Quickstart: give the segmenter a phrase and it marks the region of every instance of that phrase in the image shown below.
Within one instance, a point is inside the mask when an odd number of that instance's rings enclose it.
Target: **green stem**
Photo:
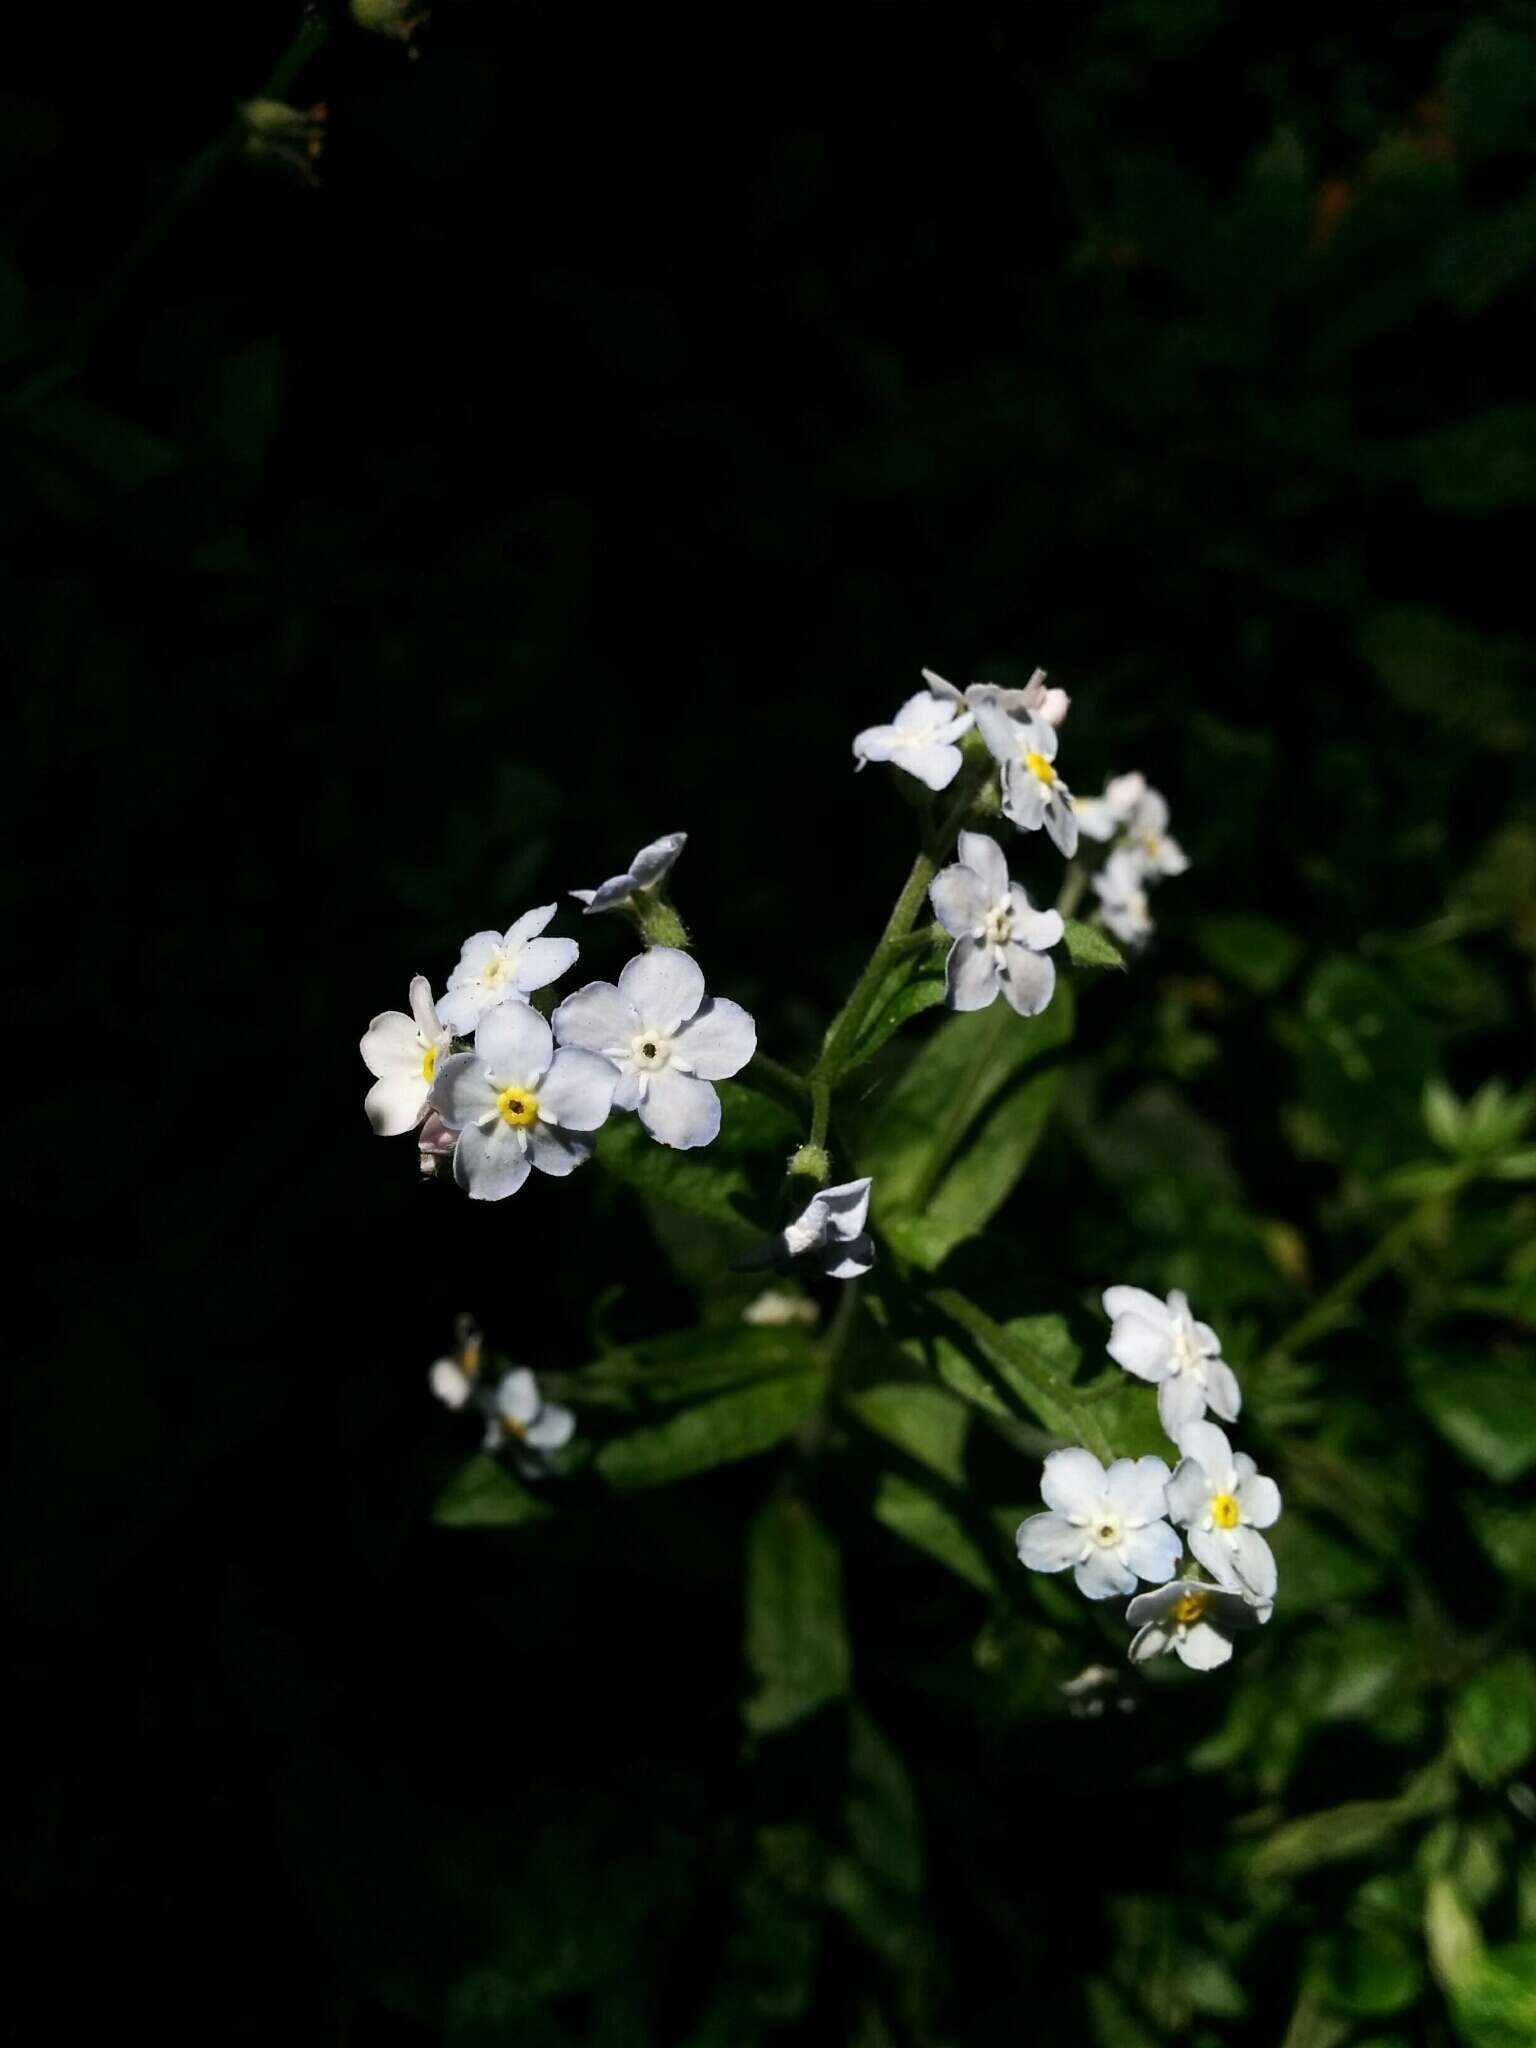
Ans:
[[[1326,1290],[1257,1360],[1255,1370],[1261,1370],[1292,1354],[1332,1325],[1341,1309],[1346,1306],[1374,1280],[1420,1232],[1427,1219],[1438,1204],[1432,1201],[1421,1203],[1398,1220],[1361,1259]]]
[[[1064,920],[1072,917],[1077,909],[1085,892],[1089,879],[1087,867],[1081,860],[1073,860],[1068,866],[1055,907]]]
[[[747,1067],[738,1077],[746,1085],[798,1112],[810,1091],[808,1081],[758,1049]]]

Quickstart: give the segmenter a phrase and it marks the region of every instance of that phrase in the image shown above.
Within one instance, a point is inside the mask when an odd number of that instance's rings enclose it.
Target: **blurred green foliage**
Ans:
[[[1530,624],[1536,49],[1529,9],[1426,10],[1365,30],[1320,9],[1274,21],[1214,0],[1109,0],[1061,21],[873,36],[785,20],[727,50],[644,27],[533,22],[446,0],[420,62],[333,19],[290,89],[332,108],[319,193],[244,176],[219,137],[298,26],[287,5],[110,22],[6,100],[0,288],[6,619],[20,671],[7,871],[26,1019],[98,1049],[78,1101],[24,1088],[13,1157],[39,1347],[18,1368],[11,1594],[28,1796],[11,1875],[49,2039],[104,1987],[169,2038],[624,2045],[1282,2042],[1284,2048],[1521,2048],[1536,2035],[1534,1147],[1530,1083],[1536,895]],[[935,959],[917,956],[882,996],[838,1130],[839,1158],[877,1172],[882,1285],[819,1330],[750,1328],[729,1259],[765,1227],[794,1119],[738,1089],[708,1165],[605,1130],[597,1168],[511,1221],[425,1189],[362,1126],[356,1033],[494,912],[597,880],[656,830],[691,831],[678,889],[708,965],[786,1059],[811,1050],[899,881],[911,822],[846,747],[931,662],[1015,681],[1039,658],[1072,692],[1073,782],[1140,765],[1169,793],[1193,870],[1158,898],[1159,942],[1127,975],[1079,967],[1041,1020],[935,1019]],[[1245,1382],[1245,1440],[1282,1485],[1279,1611],[1221,1674],[1130,1673],[1121,1624],[1012,1558],[1043,1451],[1078,1426],[1127,1451],[1160,1448],[1138,1390],[1104,1392],[1102,1284],[1187,1288]],[[431,1413],[420,1375],[462,1307],[582,1409],[581,1457],[536,1492]]]

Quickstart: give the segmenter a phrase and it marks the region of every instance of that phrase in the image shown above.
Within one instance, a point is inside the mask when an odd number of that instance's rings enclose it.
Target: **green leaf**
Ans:
[[[899,1253],[928,1270],[935,1269],[955,1246],[984,1227],[1012,1191],[1042,1135],[1061,1080],[1061,1063],[1050,1058],[1070,1039],[1072,1025],[1070,988],[1059,983],[1053,1001],[1041,1016],[1025,1021],[998,1000],[988,1010],[950,1017],[920,1051],[885,1100],[868,1133],[861,1164],[874,1178],[874,1218]]]
[[[1301,956],[1302,946],[1296,935],[1269,919],[1255,914],[1211,915],[1194,920],[1194,938],[1207,959],[1221,973],[1248,990],[1264,995],[1276,991],[1290,976]]]
[[[1329,2006],[1360,2016],[1377,2017],[1398,2012],[1415,2000],[1423,1985],[1425,1973],[1419,1944],[1394,1926],[1368,1925],[1322,1936],[1313,1947],[1309,1961],[1309,1981],[1319,1997]]]
[[[1308,1106],[1332,1148],[1365,1173],[1378,1173],[1422,1152],[1421,1100],[1433,1061],[1428,1032],[1389,982],[1354,960],[1334,959],[1322,964],[1308,984],[1304,1001],[1306,1036],[1302,1060],[1302,1083]]]
[[[1379,612],[1368,618],[1359,636],[1360,653],[1401,709],[1442,729],[1464,734],[1470,742],[1496,750],[1517,751],[1527,743],[1530,721],[1523,704],[1525,658],[1520,642],[1493,639],[1432,611],[1401,608]]]
[[[1353,1801],[1282,1824],[1251,1855],[1248,1874],[1255,1883],[1293,1877],[1326,1864],[1349,1860],[1383,1851],[1405,1824],[1419,1816],[1413,1802],[1403,1799]]]
[[[433,1520],[442,1525],[458,1527],[479,1526],[512,1527],[548,1516],[552,1510],[502,1464],[487,1454],[472,1457],[443,1491],[433,1509]]]
[[[899,1473],[882,1474],[873,1509],[877,1521],[988,1595],[994,1591],[994,1577],[984,1557],[953,1513],[932,1495]]]
[[[939,934],[929,949],[895,963],[871,1004],[857,1042],[842,1071],[846,1074],[869,1060],[909,1019],[943,1003],[946,989],[945,966],[951,941],[946,934]]]
[[[1465,1511],[1479,1541],[1499,1571],[1525,1591],[1536,1591],[1536,1506],[1519,1506],[1494,1498],[1474,1499],[1464,1501]]]
[[[929,1358],[945,1383],[963,1398],[995,1415],[1016,1419],[1026,1415],[1059,1432],[1071,1429],[1069,1382],[1077,1372],[1081,1353],[1063,1317],[1052,1315],[1019,1316],[996,1326],[955,1290],[943,1290],[933,1296],[935,1305],[959,1322],[972,1341],[967,1349],[944,1337],[921,1347],[921,1356]]]
[[[724,1225],[742,1246],[756,1241],[766,1233],[748,1214],[751,1184],[745,1161],[787,1154],[798,1138],[798,1127],[785,1108],[752,1090],[730,1082],[716,1084],[722,1105],[722,1128],[716,1143],[699,1151],[681,1151],[656,1143],[635,1116],[614,1116],[597,1135],[596,1157],[616,1177],[651,1197]]]
[[[745,1724],[753,1735],[763,1736],[789,1727],[849,1691],[850,1656],[843,1615],[842,1564],[838,1549],[803,1501],[790,1496],[770,1500],[754,1518],[747,1541],[746,1660],[757,1687],[744,1709]]]
[[[1451,1705],[1450,1722],[1453,1747],[1462,1769],[1479,1785],[1492,1786],[1522,1771],[1536,1750],[1536,1665],[1526,1653],[1510,1654],[1478,1672],[1462,1686]]]
[[[1123,954],[1106,932],[1099,927],[1076,919],[1067,919],[1066,923],[1065,940],[1068,955],[1075,967],[1111,969],[1125,969],[1126,963]]]
[[[915,1929],[913,1908],[923,1889],[925,1864],[921,1814],[908,1774],[898,1753],[864,1711],[856,1708],[852,1719],[846,1818],[849,1852],[834,1859],[826,1874],[827,1899],[876,1952],[896,1964],[909,1960]]]
[[[662,1422],[637,1428],[608,1442],[596,1456],[596,1468],[613,1487],[627,1489],[662,1485],[762,1453],[789,1436],[820,1402],[824,1384],[818,1372],[801,1372],[700,1401]]]
[[[874,1386],[849,1397],[846,1405],[868,1428],[882,1435],[950,1483],[958,1486],[963,1481],[965,1444],[970,1419],[967,1407],[942,1389],[922,1382],[900,1382]]]
[[[1422,1357],[1410,1361],[1410,1381],[1417,1404],[1462,1456],[1492,1478],[1504,1484],[1519,1478],[1536,1460],[1536,1374],[1528,1357],[1510,1367],[1466,1365],[1452,1360]]]

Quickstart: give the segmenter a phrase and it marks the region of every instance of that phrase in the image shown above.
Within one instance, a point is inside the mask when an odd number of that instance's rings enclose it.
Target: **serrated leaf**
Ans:
[[[746,1658],[757,1688],[744,1707],[745,1726],[759,1737],[787,1728],[848,1692],[850,1656],[843,1615],[842,1564],[838,1548],[803,1501],[791,1497],[771,1500],[755,1516],[747,1541]]]
[[[1065,942],[1068,955],[1075,967],[1124,970],[1126,964],[1123,954],[1107,933],[1097,926],[1075,919],[1067,919],[1066,923]]]
[[[1051,1057],[1071,1038],[1071,989],[1059,982],[1053,1001],[1040,1017],[1022,1020],[1000,1000],[984,1011],[950,1017],[923,1047],[887,1097],[868,1134],[861,1164],[874,1178],[874,1220],[901,1255],[932,1271],[959,1242],[981,1230],[1010,1194],[1043,1133],[1061,1080],[1060,1064]]]
[[[484,1453],[469,1460],[439,1496],[433,1510],[433,1520],[443,1526],[513,1527],[548,1516],[552,1510],[502,1464]]]
[[[641,1426],[606,1443],[596,1456],[595,1467],[614,1488],[626,1489],[662,1485],[762,1453],[789,1436],[816,1407],[824,1387],[819,1373],[801,1372],[702,1400],[659,1423]]]

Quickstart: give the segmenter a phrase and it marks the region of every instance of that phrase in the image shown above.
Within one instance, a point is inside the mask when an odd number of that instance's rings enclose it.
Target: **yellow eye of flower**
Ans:
[[[1210,1510],[1212,1519],[1216,1526],[1228,1530],[1237,1527],[1241,1519],[1239,1507],[1235,1497],[1228,1493],[1219,1493],[1212,1498]]]
[[[1175,1622],[1184,1626],[1192,1625],[1203,1617],[1207,1603],[1206,1595],[1197,1591],[1189,1591],[1182,1595],[1172,1610],[1172,1617]]]
[[[434,1078],[437,1059],[437,1049],[433,1047],[428,1047],[425,1052],[422,1060],[421,1075],[424,1080],[430,1083]]]
[[[1025,764],[1028,770],[1044,785],[1048,787],[1056,781],[1056,773],[1050,761],[1042,754],[1034,750],[1025,753]]]
[[[531,1090],[515,1087],[508,1087],[500,1092],[497,1098],[497,1107],[502,1118],[512,1127],[525,1127],[534,1121],[537,1114],[538,1098]]]
[[[526,1435],[526,1426],[503,1413],[502,1420],[502,1427],[507,1438],[520,1439]]]

